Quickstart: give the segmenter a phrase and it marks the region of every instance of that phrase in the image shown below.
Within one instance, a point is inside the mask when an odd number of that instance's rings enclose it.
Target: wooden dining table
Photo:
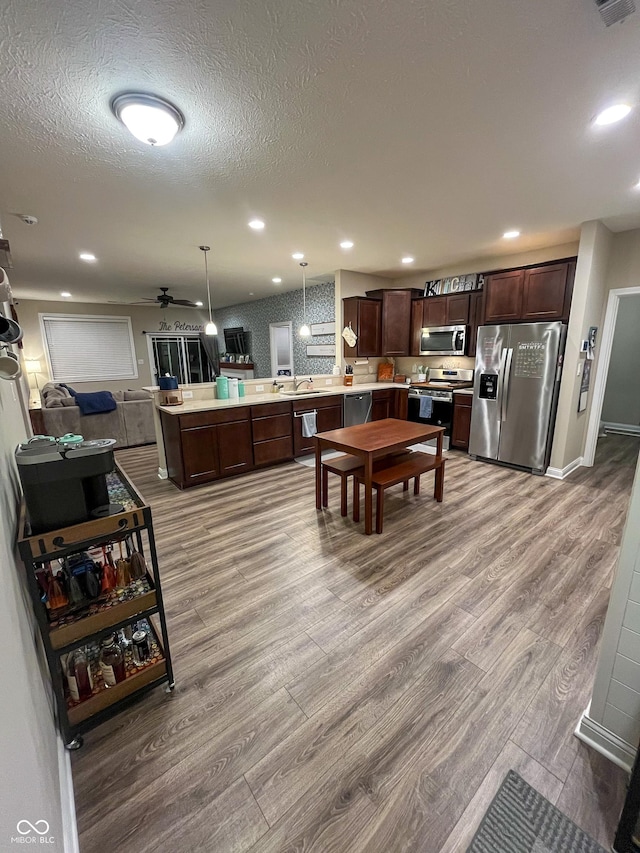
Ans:
[[[442,438],[445,428],[431,425],[390,418],[315,434],[316,508],[322,510],[322,451],[329,449],[339,450],[363,459],[365,494],[365,534],[370,535],[373,531],[373,501],[372,486],[373,464],[375,460],[406,448],[413,444],[436,438],[437,442],[436,449],[437,455],[442,455]]]

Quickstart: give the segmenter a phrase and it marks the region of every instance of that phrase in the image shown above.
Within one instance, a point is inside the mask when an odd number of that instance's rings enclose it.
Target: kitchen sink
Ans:
[[[328,392],[324,389],[300,389],[293,391],[294,390],[286,391],[281,390],[279,393],[284,396],[290,396],[294,397],[299,396],[310,395]]]

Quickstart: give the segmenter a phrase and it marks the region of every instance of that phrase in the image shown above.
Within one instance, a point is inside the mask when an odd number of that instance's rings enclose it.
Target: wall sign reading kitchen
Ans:
[[[475,273],[434,280],[425,282],[424,291],[424,296],[427,297],[466,292],[482,289],[484,282],[484,275]]]

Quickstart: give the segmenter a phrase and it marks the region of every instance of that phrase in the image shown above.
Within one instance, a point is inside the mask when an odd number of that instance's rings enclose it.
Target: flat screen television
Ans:
[[[246,331],[245,332],[242,327],[224,328],[225,351],[230,354],[237,355],[242,355],[249,354],[250,350],[250,333]]]

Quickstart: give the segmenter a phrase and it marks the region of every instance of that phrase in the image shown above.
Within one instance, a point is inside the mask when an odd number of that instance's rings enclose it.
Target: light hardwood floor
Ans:
[[[292,463],[184,492],[156,478],[154,447],[120,451],[119,460],[153,508],[177,684],[172,697],[158,690],[85,737],[85,747],[72,757],[82,853],[174,853],[178,851],[364,853],[464,851],[507,770],[513,768],[606,847],[610,844],[624,796],[626,774],[575,739],[572,732],[588,698],[639,445],[635,438],[610,436],[600,441],[596,466],[561,482],[471,461],[464,453],[449,453],[444,504],[435,504],[426,483],[421,496],[390,489],[386,503],[384,535],[364,537],[361,526],[340,517],[338,481],[330,482],[329,510],[315,512],[313,469]]]

